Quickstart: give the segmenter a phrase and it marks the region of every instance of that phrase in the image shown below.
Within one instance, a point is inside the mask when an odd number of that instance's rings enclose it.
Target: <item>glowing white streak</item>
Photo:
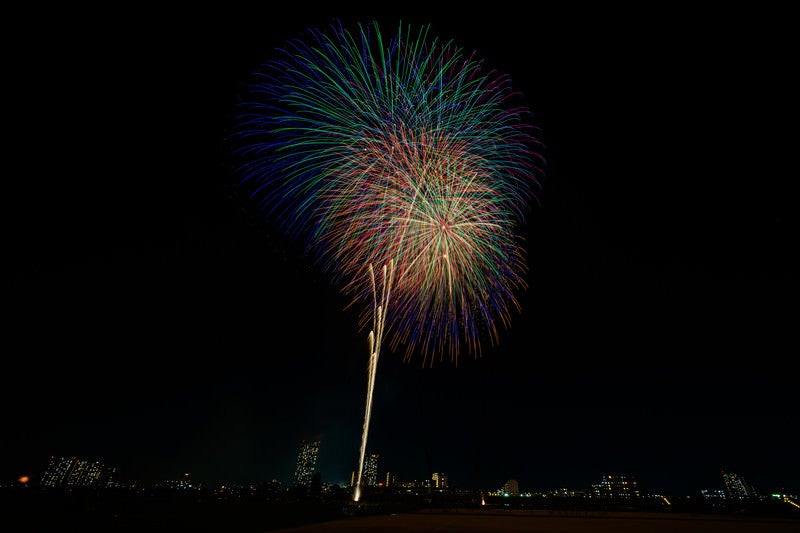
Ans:
[[[388,267],[384,265],[382,272],[383,280],[379,305],[378,300],[374,272],[372,264],[369,265],[369,271],[373,293],[373,328],[368,337],[370,356],[368,366],[368,381],[364,423],[363,424],[358,473],[354,490],[353,501],[358,502],[361,497],[361,486],[364,460],[370,421],[376,372],[385,325],[386,317],[386,309],[388,304],[394,272],[394,262],[390,259]]]

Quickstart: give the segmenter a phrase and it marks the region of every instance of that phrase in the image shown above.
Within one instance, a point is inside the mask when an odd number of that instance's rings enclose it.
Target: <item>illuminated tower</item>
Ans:
[[[70,488],[99,486],[104,472],[104,466],[98,461],[89,461],[81,460],[75,457],[62,457],[58,458],[51,456],[47,467],[41,478],[41,486],[46,487],[53,488],[66,486]]]
[[[364,484],[367,486],[373,486],[377,485],[377,480],[378,462],[379,454],[375,453],[369,455],[366,459],[364,469]]]
[[[78,461],[76,457],[62,457],[58,458],[51,456],[47,467],[41,478],[41,486],[52,488],[60,487],[64,485],[70,472]]]
[[[313,475],[316,469],[320,444],[320,441],[307,441],[303,440],[300,444],[296,468],[294,475],[294,485],[298,487],[311,487]]]
[[[432,479],[434,488],[439,489],[443,489],[447,488],[447,475],[444,473],[437,472],[433,473],[431,479]]]
[[[91,462],[91,461],[77,460],[66,479],[66,486],[71,487],[91,487],[99,484],[103,471],[103,466],[99,461]]]
[[[508,479],[503,486],[502,491],[504,495],[506,494],[512,496],[519,496],[520,493],[518,481],[514,479]]]
[[[729,499],[744,500],[755,498],[756,496],[755,490],[742,478],[735,473],[722,471],[721,473],[725,487],[726,494]]]

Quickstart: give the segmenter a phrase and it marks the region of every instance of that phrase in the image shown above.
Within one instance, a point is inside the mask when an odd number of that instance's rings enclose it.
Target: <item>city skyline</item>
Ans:
[[[228,155],[230,122],[247,74],[286,39],[335,20],[422,24],[486,58],[487,65],[508,73],[540,126],[546,162],[540,190],[527,216],[524,236],[530,269],[510,327],[480,357],[426,368],[402,362],[403,352],[384,348],[377,375],[368,448],[400,481],[445,472],[452,487],[493,487],[513,478],[524,487],[590,486],[607,473],[635,474],[642,486],[678,493],[717,489],[720,470],[736,472],[756,487],[799,487],[796,382],[790,364],[796,349],[798,266],[792,251],[798,214],[787,173],[790,141],[777,133],[785,112],[789,34],[775,13],[720,13],[684,8],[642,14],[641,25],[629,25],[623,8],[591,7],[579,13],[544,5],[522,15],[495,11],[345,12],[195,11],[191,14],[143,11],[99,24],[77,8],[54,25],[23,11],[17,17],[32,39],[11,61],[11,161],[18,167],[8,185],[10,235],[3,245],[12,268],[6,301],[8,365],[2,390],[1,481],[35,474],[51,456],[84,457],[117,467],[119,475],[145,480],[178,479],[187,471],[197,480],[243,482],[293,478],[299,440],[320,441],[319,471],[323,481],[346,482],[357,463],[366,389],[366,332],[356,328],[357,316],[307,252],[257,212],[236,186]],[[774,29],[765,40],[743,30],[757,23]]]
[[[509,479],[495,487],[451,487],[445,472],[433,472],[427,480],[399,481],[390,472],[386,471],[386,483],[367,482],[363,487],[369,487],[370,499],[376,496],[381,499],[391,494],[405,497],[433,493],[458,495],[479,494],[481,505],[485,505],[485,497],[526,498],[546,496],[601,502],[627,502],[632,505],[653,505],[646,502],[659,502],[664,509],[671,507],[673,498],[691,501],[701,509],[725,508],[729,504],[752,502],[783,501],[797,508],[798,492],[784,487],[760,490],[748,482],[736,472],[721,470],[718,477],[723,486],[701,489],[692,494],[665,493],[640,484],[636,475],[628,473],[604,473],[599,480],[586,487],[533,488],[521,486],[516,479]],[[105,490],[143,494],[150,490],[167,491],[177,494],[212,492],[217,498],[234,499],[251,498],[259,496],[278,497],[282,492],[302,498],[314,498],[325,494],[341,498],[341,489],[355,491],[354,477],[349,485],[332,483],[317,477],[304,482],[304,478],[312,476],[320,443],[301,441],[297,469],[291,483],[285,485],[276,479],[240,484],[225,482],[204,485],[192,479],[190,473],[184,473],[179,480],[160,480],[154,483],[144,484],[136,480],[115,480],[116,467],[106,467],[98,461],[89,461],[75,457],[51,457],[47,467],[40,476],[22,476],[14,483],[0,481],[0,489],[36,489],[53,493],[92,490],[97,497]],[[378,454],[370,454],[370,468],[375,468]],[[303,493],[296,493],[297,489],[304,489]]]
[[[664,490],[657,485],[642,485],[636,472],[602,473],[599,481],[588,478],[585,484],[571,485],[557,483],[550,486],[540,486],[513,478],[505,479],[479,486],[450,483],[447,472],[435,471],[426,476],[406,477],[388,467],[382,470],[378,467],[379,453],[367,453],[364,486],[373,488],[398,486],[429,487],[438,490],[452,488],[472,491],[505,493],[515,496],[525,493],[587,492],[598,498],[628,499],[644,496],[639,490],[671,496],[689,496],[707,498],[721,497],[733,500],[747,500],[766,496],[773,493],[798,494],[800,488],[792,486],[757,486],[747,481],[745,476],[726,468],[717,470],[718,483],[677,492]],[[198,480],[188,472],[173,476],[176,480],[163,476],[146,480],[131,478],[114,466],[103,465],[102,461],[69,456],[50,455],[42,472],[26,472],[15,479],[1,479],[0,485],[9,486],[23,478],[24,483],[51,489],[92,488],[128,489],[154,487],[181,489],[231,485],[231,479]],[[301,440],[292,476],[286,480],[268,476],[262,479],[235,480],[232,485],[253,486],[277,483],[286,490],[294,488],[317,490],[321,487],[335,485],[353,490],[355,470],[351,472],[349,480],[327,478],[320,475],[318,458],[321,442]],[[172,475],[181,469],[173,469]]]
[[[448,519],[446,527],[453,527],[453,517],[480,517],[482,531],[489,527],[504,531],[510,515],[516,529],[521,518],[541,528],[543,518],[555,526],[573,525],[574,519],[601,518],[604,531],[609,520],[624,521],[626,527],[638,523],[646,531],[665,520],[701,520],[698,531],[718,526],[722,520],[729,528],[744,523],[747,529],[767,527],[788,531],[797,524],[798,494],[783,490],[758,494],[736,473],[722,471],[721,477],[727,489],[704,490],[698,495],[671,495],[647,490],[633,475],[608,473],[586,490],[562,488],[543,491],[527,491],[514,479],[508,479],[500,489],[474,490],[447,486],[445,473],[433,473],[430,480],[371,487],[364,493],[370,501],[355,505],[351,499],[356,486],[345,489],[325,483],[314,483],[309,487],[283,487],[275,480],[252,484],[223,484],[204,486],[193,481],[187,472],[179,480],[166,480],[147,486],[135,483],[42,485],[24,476],[14,483],[0,482],[0,496],[7,517],[51,528],[77,527],[83,530],[102,522],[104,531],[125,524],[138,528],[156,523],[169,529],[192,530],[208,528],[268,527],[335,521],[346,518],[366,521],[377,515],[391,517],[394,529],[399,520],[423,513],[427,529],[434,518],[444,512]],[[51,460],[42,480],[50,473],[64,478],[58,465],[69,463],[69,470],[89,461],[63,457]],[[353,523],[340,530],[353,528]]]

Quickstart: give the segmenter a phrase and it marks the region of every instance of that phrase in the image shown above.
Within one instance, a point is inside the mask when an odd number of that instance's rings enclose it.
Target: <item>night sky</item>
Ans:
[[[6,145],[4,263],[12,265],[5,294],[0,482],[41,473],[50,455],[73,455],[117,466],[120,477],[148,482],[190,473],[204,483],[290,481],[300,439],[321,439],[320,468],[323,482],[346,482],[356,466],[366,390],[367,332],[300,243],[290,241],[238,193],[225,138],[247,75],[283,40],[328,23],[379,20],[390,34],[398,22],[431,23],[434,32],[480,54],[492,66],[509,74],[531,109],[545,147],[546,172],[522,233],[527,239],[529,289],[520,296],[522,311],[483,358],[421,369],[385,347],[378,368],[369,449],[381,455],[379,468],[411,481],[442,470],[454,486],[493,488],[514,477],[522,490],[587,487],[606,473],[631,473],[648,489],[683,495],[721,486],[720,469],[733,470],[765,492],[779,487],[800,490],[796,363],[798,291],[796,177],[796,121],[790,117],[790,16],[779,12],[694,10],[671,5],[631,13],[620,8],[536,8],[525,12],[497,11],[491,2],[481,10],[325,11],[298,5],[293,13],[209,8],[201,11],[27,11],[8,14],[18,37],[5,37]]]

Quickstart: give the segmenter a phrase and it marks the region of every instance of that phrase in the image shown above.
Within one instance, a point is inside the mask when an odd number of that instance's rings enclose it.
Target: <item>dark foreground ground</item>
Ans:
[[[699,515],[673,515],[631,512],[568,514],[558,514],[545,511],[499,511],[495,512],[465,511],[437,512],[421,512],[348,518],[278,530],[271,533],[357,533],[361,532],[414,533],[499,533],[533,532],[538,533],[593,533],[598,532],[643,533],[800,533],[800,521],[792,519],[778,519]]]
[[[711,532],[740,533],[800,533],[800,512],[788,505],[764,509],[751,508],[721,513],[626,510],[611,510],[607,508],[563,508],[557,509],[468,507],[455,505],[423,507],[419,502],[372,502],[357,504],[347,501],[271,501],[260,499],[217,500],[206,495],[202,497],[180,497],[154,493],[141,495],[102,493],[38,493],[30,491],[0,493],[0,532],[39,532],[68,533],[72,532],[137,533],[158,532],[183,533],[348,532],[446,533],[497,532],[575,533],[609,531],[617,532],[678,533]]]

